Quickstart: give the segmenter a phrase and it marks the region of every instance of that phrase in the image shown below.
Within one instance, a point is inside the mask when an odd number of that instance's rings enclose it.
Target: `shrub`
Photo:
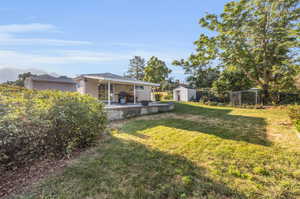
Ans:
[[[91,145],[106,127],[106,115],[103,108],[105,106],[96,99],[86,95],[82,95],[78,93],[74,93],[57,91],[32,91],[9,86],[0,86],[0,103],[2,107],[0,110],[1,119],[0,117],[0,164],[3,166],[0,169],[9,169],[21,166],[21,165],[28,164],[35,160],[50,157],[61,157],[68,154],[77,148],[83,148]]]
[[[165,92],[165,93],[162,97],[163,100],[172,100],[173,98],[173,96],[172,92]]]
[[[155,92],[153,93],[155,101],[161,101],[162,97],[162,93],[160,92]]]
[[[156,101],[167,100],[171,100],[173,99],[173,95],[172,92],[153,92],[154,97]]]
[[[288,108],[288,112],[289,116],[296,128],[299,133],[300,131],[300,106],[298,105],[292,105],[294,106],[289,106]]]

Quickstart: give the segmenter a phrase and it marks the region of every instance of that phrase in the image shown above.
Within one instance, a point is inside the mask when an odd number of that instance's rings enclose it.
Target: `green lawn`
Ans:
[[[160,114],[133,119],[112,124],[113,129],[111,135],[107,135],[89,155],[83,155],[75,161],[61,173],[44,181],[30,192],[19,198],[84,198],[88,199],[99,198],[160,198],[164,199],[187,198],[215,198],[219,199],[226,198],[289,198],[300,198],[300,141],[289,121],[285,109],[274,109],[262,110],[204,106],[190,103],[191,104],[176,104],[176,110],[172,113]]]

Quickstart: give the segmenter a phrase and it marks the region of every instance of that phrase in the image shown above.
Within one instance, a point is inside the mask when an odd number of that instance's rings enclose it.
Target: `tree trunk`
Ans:
[[[263,91],[263,97],[262,102],[263,100],[263,105],[267,105],[269,103],[270,99],[269,89],[269,85],[268,84],[264,84],[262,87]]]

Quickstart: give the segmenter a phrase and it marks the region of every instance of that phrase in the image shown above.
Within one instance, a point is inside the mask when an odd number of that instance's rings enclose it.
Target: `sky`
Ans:
[[[172,77],[185,81],[184,71],[179,67],[172,66],[171,62],[175,59],[187,58],[194,50],[193,42],[198,38],[201,33],[209,33],[198,25],[198,20],[207,13],[220,13],[228,0],[212,0],[208,1],[192,0],[185,1],[167,0],[65,0],[53,0],[49,1],[31,0],[22,1],[18,0],[1,1],[0,14],[0,71],[6,70],[23,70],[42,71],[64,75],[75,76],[79,74],[109,72],[122,75],[128,68],[129,59],[136,55],[147,59],[153,55],[165,61],[172,70]],[[3,71],[1,76],[6,76]]]

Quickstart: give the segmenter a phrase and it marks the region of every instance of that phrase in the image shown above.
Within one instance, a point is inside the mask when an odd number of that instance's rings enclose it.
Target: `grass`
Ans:
[[[291,199],[300,197],[300,141],[297,137],[284,109],[272,109],[262,110],[204,106],[196,103],[176,104],[176,110],[172,113],[148,116],[114,123],[112,133],[106,136],[92,152],[76,160],[61,173],[47,179],[39,184],[31,191],[17,198],[84,198],[88,199],[105,198],[175,198],[216,198],[220,199],[224,198],[282,198]]]

